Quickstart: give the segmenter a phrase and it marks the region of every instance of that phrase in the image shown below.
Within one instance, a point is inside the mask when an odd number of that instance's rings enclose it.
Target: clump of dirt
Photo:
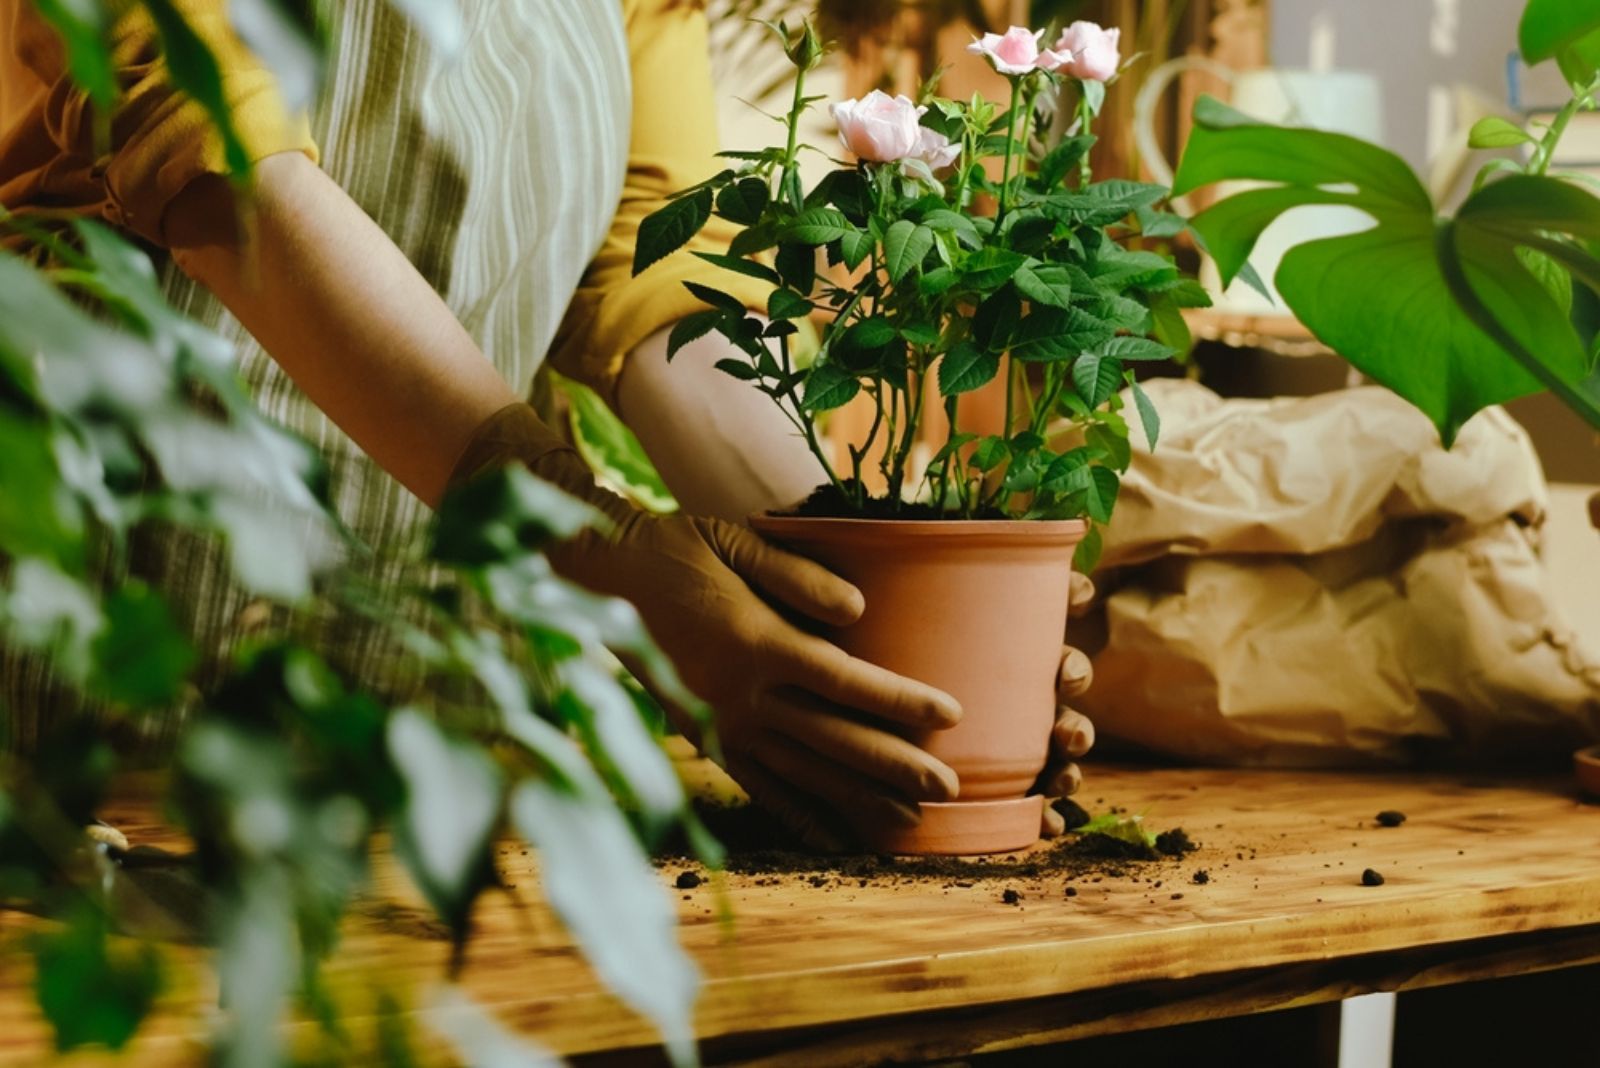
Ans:
[[[704,881],[703,877],[693,870],[686,870],[679,873],[675,881],[676,888],[681,890],[698,888]]]
[[[1092,817],[1081,805],[1069,798],[1059,798],[1052,802],[1053,809],[1063,817],[1065,829],[1069,831],[1079,828],[1090,822]]]
[[[1195,871],[1192,877],[1193,883],[1197,885],[1207,885],[1210,881],[1210,875],[1208,870],[1204,869],[1200,869]]]
[[[1181,857],[1200,848],[1181,827],[1157,834],[1155,845],[1156,850],[1164,855],[1172,857]]]
[[[1381,827],[1390,828],[1398,827],[1406,821],[1406,814],[1396,810],[1383,810],[1377,814],[1376,821]]]
[[[1382,886],[1385,882],[1384,876],[1373,868],[1368,868],[1363,871],[1361,878],[1361,882],[1363,886],[1371,887]]]
[[[831,483],[820,486],[791,510],[779,514],[787,516],[818,518],[845,518],[907,520],[1006,519],[1006,514],[992,507],[971,516],[950,513],[923,502],[907,502],[863,494],[863,502],[859,507],[847,493],[852,494],[859,490],[854,480],[846,480],[842,483],[845,493]]]
[[[1013,888],[1006,888],[1002,894],[1002,902],[1008,905],[1018,905],[1021,900],[1021,894]]]

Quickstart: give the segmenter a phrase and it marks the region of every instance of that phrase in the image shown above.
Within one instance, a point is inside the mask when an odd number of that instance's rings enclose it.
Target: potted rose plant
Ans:
[[[1089,167],[1090,129],[1119,61],[1115,35],[1085,22],[1070,27],[1053,49],[1040,47],[1041,34],[1017,27],[972,44],[1011,83],[1009,104],[873,94],[832,105],[843,143],[855,157],[805,191],[797,169],[799,117],[810,104],[803,83],[823,52],[813,28],[774,26],[797,70],[785,146],[724,155],[739,164],[676,196],[640,228],[636,273],[687,242],[714,213],[742,228],[726,253],[703,258],[773,286],[762,319],[726,292],[688,283],[707,306],[675,327],[668,352],[715,330],[742,354],[719,365],[769,396],[820,460],[829,480],[793,512],[754,517],[758,531],[829,566],[861,587],[868,607],[860,622],[831,636],[851,653],[953,693],[966,711],[960,726],[917,739],[961,776],[960,800],[924,807],[920,829],[892,834],[864,827],[869,842],[896,852],[986,852],[1022,847],[1036,838],[1042,799],[1025,796],[1046,759],[1072,562],[1091,569],[1131,453],[1125,405],[1132,404],[1152,447],[1160,421],[1130,370],[1135,362],[1167,360],[1188,340],[1179,310],[1206,297],[1165,255],[1128,243],[1174,236],[1186,222],[1161,208],[1166,189],[1128,180],[1094,181]],[[836,466],[818,435],[818,417],[864,393],[874,406],[871,433]],[[959,430],[962,397],[998,377],[1006,382],[1004,427],[983,436]],[[949,431],[939,448],[920,462],[914,445],[930,405],[941,405]],[[802,364],[790,342],[802,317],[826,320],[815,357]],[[888,492],[876,498],[867,491],[862,467],[874,454]],[[1050,128],[1066,131],[1047,147],[1039,143]]]

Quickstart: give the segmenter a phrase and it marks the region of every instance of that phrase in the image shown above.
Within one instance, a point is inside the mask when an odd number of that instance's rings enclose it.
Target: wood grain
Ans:
[[[1383,982],[1385,962],[1428,950],[1428,968],[1447,978],[1452,962],[1491,961],[1461,975],[1508,974],[1592,958],[1600,910],[1600,808],[1579,802],[1565,778],[1496,781],[1487,777],[1093,767],[1083,797],[1093,810],[1112,804],[1143,812],[1158,827],[1182,826],[1203,845],[1196,855],[1123,877],[1076,882],[1077,896],[1066,898],[1064,875],[1008,882],[935,879],[813,887],[806,877],[727,876],[722,882],[733,922],[721,923],[713,885],[675,894],[685,942],[707,975],[696,1024],[706,1039],[743,1036],[745,1049],[761,1047],[760,1035],[858,1026],[881,1041],[911,1014],[1002,1013],[1070,995],[1212,979],[1195,1011],[1224,1015],[1230,997],[1249,1012],[1272,970],[1319,978],[1297,996],[1346,989],[1315,969],[1330,962],[1363,960],[1361,982]],[[463,983],[506,1022],[567,1054],[634,1049],[654,1043],[649,1028],[602,990],[538,898],[532,858],[508,845],[502,852],[517,901],[503,896],[484,902]],[[379,983],[405,994],[441,978],[448,947],[393,865],[380,865],[373,897],[351,917],[335,971],[353,991]],[[0,957],[0,1064],[37,1064],[48,1041],[27,992],[29,975],[10,942]],[[172,1065],[190,1059],[207,995],[191,977],[167,998],[134,1063]],[[107,812],[137,842],[176,844],[141,800]],[[1541,957],[1485,947],[1514,934],[1568,942]],[[38,921],[0,913],[0,939],[18,938]],[[1156,1018],[1125,1009],[1095,1027],[1146,1026]],[[1379,829],[1372,818],[1384,807],[1407,813],[1403,827]],[[1361,886],[1360,873],[1370,866],[1385,875],[1382,887]],[[179,971],[198,960],[198,950],[178,949]],[[1007,887],[1021,893],[1017,906],[1002,903]],[[1196,999],[1171,986],[1175,1003]],[[685,865],[663,870],[666,886]],[[1064,1022],[1056,1036],[1077,1034]]]

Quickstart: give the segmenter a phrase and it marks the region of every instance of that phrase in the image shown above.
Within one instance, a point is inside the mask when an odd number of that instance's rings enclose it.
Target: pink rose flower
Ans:
[[[1022,27],[1012,26],[1004,35],[987,33],[969,45],[967,50],[971,53],[985,56],[997,71],[1006,75],[1025,75],[1036,69],[1054,71],[1070,59],[1070,55],[1047,49],[1041,51],[1039,44],[1044,30],[1032,31]]]
[[[1082,80],[1107,81],[1117,73],[1120,61],[1120,29],[1108,30],[1096,23],[1085,21],[1075,21],[1065,29],[1056,44],[1056,50],[1071,53],[1061,68],[1064,72]]]
[[[931,170],[939,170],[952,166],[962,151],[962,145],[952,143],[946,136],[922,126],[919,130],[919,138],[914,155],[928,165]]]
[[[913,155],[919,145],[921,130],[918,119],[926,110],[902,95],[891,97],[879,90],[874,90],[865,97],[832,104],[831,111],[838,126],[842,143],[860,159],[877,162],[894,162]]]

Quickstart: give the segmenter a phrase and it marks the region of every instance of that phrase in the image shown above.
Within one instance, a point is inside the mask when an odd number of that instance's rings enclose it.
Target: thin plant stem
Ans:
[[[1011,98],[1007,114],[1007,136],[1002,179],[995,227],[997,233],[1009,207],[1009,189],[1013,163],[1017,114],[1022,92],[1022,82],[1025,76],[1011,78]]]

